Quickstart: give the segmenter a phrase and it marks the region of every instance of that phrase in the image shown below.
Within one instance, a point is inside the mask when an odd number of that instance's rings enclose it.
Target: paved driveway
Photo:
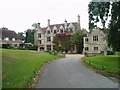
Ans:
[[[57,60],[55,61],[50,62],[49,64],[45,66],[44,71],[41,75],[40,77],[37,85],[36,88],[116,88],[118,87],[117,83],[114,83],[106,77],[103,76],[98,74],[93,71],[90,70],[80,63],[80,58],[84,56],[82,55],[75,55],[77,56],[71,55],[66,55],[66,58]]]

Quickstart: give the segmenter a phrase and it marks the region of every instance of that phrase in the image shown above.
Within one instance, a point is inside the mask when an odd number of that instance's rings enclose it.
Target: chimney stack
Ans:
[[[78,29],[82,30],[81,29],[80,20],[80,15],[78,13]]]
[[[67,29],[67,20],[65,19],[64,23],[65,21],[65,29]]]
[[[38,23],[38,27],[40,30],[40,23]]]
[[[48,19],[48,26],[50,26],[50,19]]]

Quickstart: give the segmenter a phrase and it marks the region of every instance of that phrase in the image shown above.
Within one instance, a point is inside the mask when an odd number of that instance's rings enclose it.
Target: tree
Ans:
[[[88,6],[89,10],[88,8],[89,20],[89,29],[91,30],[95,27],[97,27],[97,23],[101,21],[103,28],[105,28],[105,25],[109,15],[110,3],[111,2],[95,2],[91,1]]]
[[[70,39],[71,35],[67,35],[66,33],[61,33],[63,34],[57,34],[55,37],[53,42],[55,43],[55,49],[58,51],[63,51],[61,52],[65,51],[67,53],[69,49],[70,41]]]
[[[120,1],[118,2],[114,2],[112,3],[111,16],[111,20],[109,25],[110,31],[109,29],[109,34],[108,38],[109,46],[112,46],[113,50],[116,51],[120,51]]]
[[[88,12],[89,14],[89,29],[92,30],[96,25],[97,27],[97,22],[101,21],[102,25],[103,23],[103,28],[105,31],[105,25],[107,20],[110,15],[111,17],[110,23],[108,27],[109,27],[108,30],[109,28],[108,37],[108,45],[112,47],[114,51],[120,51],[120,46],[119,48],[120,44],[120,37],[119,39],[120,35],[120,26],[119,28],[120,24],[120,1],[118,2],[114,2],[111,1],[107,2],[90,2],[88,6],[89,8]],[[110,7],[111,5],[111,9]]]
[[[75,30],[72,35],[71,41],[75,46],[76,44],[77,52],[78,53],[82,53],[83,49],[83,36],[84,36],[81,30]]]
[[[25,43],[30,43],[34,44],[34,32],[36,31],[29,29],[26,31]]]
[[[23,32],[18,32],[18,35],[22,41],[25,40],[25,37]]]

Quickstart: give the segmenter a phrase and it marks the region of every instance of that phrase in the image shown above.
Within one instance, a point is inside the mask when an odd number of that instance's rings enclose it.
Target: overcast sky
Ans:
[[[65,23],[64,22],[66,18],[67,22],[76,22],[78,14],[80,15],[81,19],[81,27],[87,29],[88,31],[88,2],[89,4],[90,0],[0,0],[0,12],[1,10],[0,19],[0,28],[4,26],[11,30],[13,30],[17,32],[22,32],[29,28],[31,28],[31,25],[34,23],[41,23],[41,27],[46,27],[47,25],[47,19],[50,19],[50,23],[53,24]]]

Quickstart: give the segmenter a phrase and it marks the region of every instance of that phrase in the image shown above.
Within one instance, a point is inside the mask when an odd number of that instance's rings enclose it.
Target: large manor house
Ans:
[[[52,50],[50,51],[55,50],[55,45],[54,41],[53,41],[56,35],[62,34],[66,33],[67,35],[71,35],[73,31],[79,29],[79,31],[81,27],[80,24],[80,17],[78,14],[78,18],[77,22],[72,22],[68,23],[66,19],[64,22],[64,23],[59,24],[55,24],[51,25],[50,22],[49,18],[48,20],[48,24],[47,27],[41,28],[40,26],[40,30],[38,30],[35,34],[35,43],[38,47],[38,51],[43,50],[45,51]],[[77,52],[76,51],[75,45],[72,50],[73,52]]]
[[[78,14],[77,21],[78,22],[72,22],[68,23],[66,19],[64,22],[64,23],[59,24],[55,24],[51,25],[50,22],[49,18],[48,21],[47,27],[42,27],[41,29],[40,24],[39,22],[39,27],[40,27],[38,31],[35,34],[35,45],[39,46],[38,47],[38,51],[46,51],[51,50],[49,51],[55,50],[55,45],[54,40],[56,36],[62,34],[66,33],[66,35],[70,35],[76,30],[82,30],[82,31],[85,35],[84,39],[83,52],[83,53],[87,53],[91,54],[94,53],[99,54],[104,52],[107,48],[107,43],[106,39],[107,37],[105,33],[100,28],[96,28],[93,30],[91,31],[93,32],[88,32],[87,30],[83,29],[81,29],[80,21],[80,17]],[[76,53],[76,46],[74,45],[69,49],[69,53],[71,50],[71,53]]]
[[[95,28],[90,32],[84,29],[81,29],[80,21],[80,17],[78,14],[76,22],[70,22],[68,23],[66,19],[64,22],[65,23],[57,24],[50,24],[50,20],[48,18],[48,23],[46,27],[41,27],[39,22],[38,24],[39,26],[39,28],[34,34],[34,44],[38,47],[38,51],[51,51],[56,50],[56,46],[60,46],[64,50],[66,50],[63,43],[65,43],[69,41],[71,37],[73,32],[76,30],[81,30],[82,32],[85,36],[83,38],[83,51],[84,55],[86,53],[90,55],[91,54],[105,54],[108,49],[109,49],[107,43],[107,33],[103,30],[99,28]],[[1,31],[0,38],[0,46],[1,48],[3,44],[11,44],[13,46],[18,46],[23,43],[20,39],[18,35],[14,32],[16,31],[8,30],[9,29],[2,27],[4,28],[0,28],[0,33]],[[68,52],[66,53],[77,53],[77,50],[76,45],[69,43],[67,48]],[[67,40],[63,37],[62,36],[64,35],[70,38],[67,39]],[[59,42],[57,38],[60,38],[61,41]],[[57,43],[55,41],[56,39]]]

